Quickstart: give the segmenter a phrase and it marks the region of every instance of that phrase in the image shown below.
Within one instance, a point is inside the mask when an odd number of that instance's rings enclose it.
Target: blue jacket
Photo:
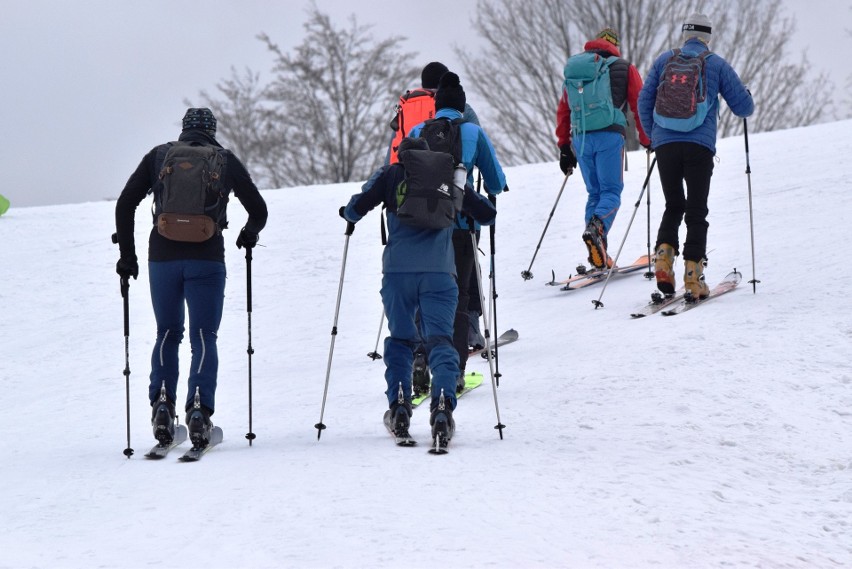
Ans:
[[[492,143],[481,127],[470,122],[465,122],[460,124],[460,131],[462,151],[462,162],[467,170],[467,183],[469,187],[474,188],[473,173],[473,167],[478,168],[483,178],[486,190],[490,195],[496,195],[502,192],[506,186],[506,179],[495,153]],[[435,118],[447,118],[451,120],[462,118],[463,114],[453,108],[443,108],[436,112]],[[424,122],[414,126],[409,133],[410,137],[415,138],[420,135]],[[457,221],[460,229],[467,229],[468,225],[461,215]]]
[[[664,67],[673,54],[671,49],[658,56],[646,78],[638,100],[639,116],[645,131],[650,136],[652,149],[673,142],[691,142],[705,146],[715,153],[715,146],[717,135],[717,120],[719,112],[719,94],[723,97],[734,114],[744,118],[750,116],[754,110],[754,103],[752,97],[732,67],[716,53],[706,58],[705,65],[707,96],[711,102],[711,107],[703,124],[692,131],[682,132],[666,129],[654,123],[653,116],[657,90]],[[683,53],[698,54],[709,49],[698,39],[693,38],[684,43],[682,49]]]
[[[405,173],[402,164],[384,165],[363,184],[361,193],[353,195],[343,212],[346,220],[355,223],[379,204],[384,204],[387,209],[388,240],[383,253],[383,273],[393,273],[443,272],[456,276],[453,244],[452,240],[453,226],[440,230],[416,228],[401,222],[396,214],[396,188],[404,179]],[[470,187],[466,185],[462,210],[481,223],[488,224],[493,223],[497,211],[485,197],[478,194]]]

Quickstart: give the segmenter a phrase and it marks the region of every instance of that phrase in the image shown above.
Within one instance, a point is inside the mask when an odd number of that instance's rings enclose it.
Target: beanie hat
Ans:
[[[597,34],[596,39],[604,39],[613,45],[617,47],[619,46],[619,38],[618,34],[616,30],[610,27],[606,27]]]
[[[410,150],[429,150],[428,142],[423,138],[416,138],[404,137],[398,146],[397,155],[402,159],[402,154]]]
[[[192,129],[200,129],[205,131],[212,135],[216,133],[217,122],[215,117],[209,108],[189,108],[183,118],[182,125],[183,130]]]
[[[685,21],[682,27],[682,34],[683,42],[691,38],[696,38],[702,41],[706,44],[710,42],[711,38],[711,31],[712,25],[709,19],[706,15],[699,13],[692,13]]]
[[[435,107],[436,111],[444,108],[453,108],[463,113],[465,109],[466,101],[465,93],[460,83],[458,75],[451,72],[447,72],[441,77],[435,97]]]
[[[421,75],[421,84],[423,88],[431,89],[435,89],[438,87],[441,76],[448,72],[448,68],[443,64],[439,62],[431,62],[423,68]]]

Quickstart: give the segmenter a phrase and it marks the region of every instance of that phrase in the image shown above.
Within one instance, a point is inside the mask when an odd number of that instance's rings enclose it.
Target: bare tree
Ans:
[[[750,130],[756,132],[809,124],[822,117],[829,105],[830,96],[811,93],[809,100],[797,96],[791,86],[804,82],[810,68],[804,54],[798,64],[788,62],[785,48],[792,29],[791,21],[783,16],[780,0],[719,0],[712,3],[700,0],[546,0],[534,2],[523,0],[478,0],[474,27],[487,43],[483,56],[472,57],[457,49],[467,75],[473,79],[471,88],[488,101],[485,126],[505,161],[511,164],[552,160],[555,155],[555,111],[562,89],[562,69],[569,56],[582,50],[584,44],[606,25],[619,30],[622,55],[644,75],[659,54],[680,44],[682,20],[693,11],[705,11],[714,23],[712,48],[735,68],[756,98],[757,110],[750,122]],[[742,131],[742,121],[723,111],[719,124],[720,137],[736,134]]]
[[[209,107],[219,119],[217,137],[236,153],[250,171],[260,171],[260,175],[255,175],[258,179],[267,180],[268,173],[262,171],[263,155],[268,146],[260,135],[264,130],[263,123],[269,118],[259,74],[247,68],[240,73],[232,66],[230,78],[219,82],[216,87],[223,99],[216,99],[203,90],[200,94],[203,105]],[[186,106],[195,106],[189,100],[185,100]]]
[[[217,84],[220,100],[202,92],[200,97],[220,118],[219,138],[238,153],[259,183],[268,187],[279,187],[366,179],[384,160],[391,133],[388,125],[401,89],[419,78],[419,69],[409,64],[416,54],[401,52],[402,37],[379,39],[369,26],[359,26],[354,16],[350,16],[348,28],[336,28],[328,15],[321,13],[314,4],[309,11],[302,43],[287,54],[264,32],[258,36],[274,56],[271,83],[262,85],[258,74],[246,69],[241,75],[232,69],[232,77]]]
[[[276,137],[275,170],[286,176],[288,185],[347,181],[365,178],[381,164],[389,138],[388,122],[401,86],[408,85],[418,77],[419,70],[409,64],[415,54],[400,53],[401,37],[376,39],[369,26],[359,26],[352,15],[348,29],[336,29],[329,18],[314,6],[305,25],[306,36],[292,55],[284,52],[264,33],[259,36],[275,56],[275,78],[266,91],[266,97],[278,105],[278,123],[270,126],[270,135]]]

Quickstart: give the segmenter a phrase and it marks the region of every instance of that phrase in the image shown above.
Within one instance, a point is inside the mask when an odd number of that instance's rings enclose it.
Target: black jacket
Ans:
[[[128,258],[135,255],[134,224],[136,207],[152,192],[156,194],[160,191],[159,173],[161,169],[163,152],[159,151],[166,145],[158,145],[145,155],[137,168],[128,180],[116,203],[115,218],[121,257]],[[265,226],[268,214],[266,205],[246,168],[232,152],[225,150],[226,162],[224,177],[224,188],[228,193],[233,192],[248,213],[247,230],[258,234]],[[149,239],[148,261],[163,261],[189,259],[224,261],[224,240],[221,232],[208,240],[200,243],[175,242],[160,235],[156,227],[156,218],[152,218],[153,226]],[[182,132],[178,140],[182,142],[198,142],[221,147],[214,137],[197,128]]]

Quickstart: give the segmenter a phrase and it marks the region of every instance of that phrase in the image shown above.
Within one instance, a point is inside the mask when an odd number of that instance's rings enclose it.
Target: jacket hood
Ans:
[[[462,118],[463,114],[457,110],[450,107],[446,107],[436,111],[435,118],[444,118],[455,119]]]
[[[223,148],[218,142],[215,137],[209,134],[205,131],[201,129],[193,129],[195,128],[182,131],[178,139],[181,142],[195,142],[212,145]]]
[[[598,38],[587,42],[584,46],[584,51],[601,51],[609,53],[609,54],[617,57],[621,57],[619,49],[611,43],[603,38]]]

